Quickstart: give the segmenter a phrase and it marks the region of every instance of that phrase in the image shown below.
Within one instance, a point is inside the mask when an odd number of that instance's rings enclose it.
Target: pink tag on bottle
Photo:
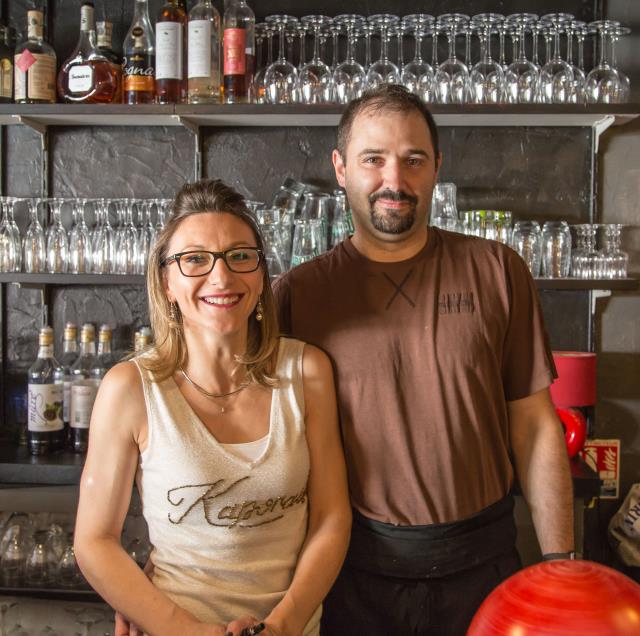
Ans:
[[[26,73],[31,66],[38,60],[30,51],[25,49],[16,61],[16,65],[20,71]]]

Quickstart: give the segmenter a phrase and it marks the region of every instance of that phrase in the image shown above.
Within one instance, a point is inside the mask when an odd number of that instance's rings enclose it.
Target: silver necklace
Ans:
[[[205,389],[192,380],[183,368],[179,366],[179,369],[184,378],[201,394],[210,399],[215,399],[227,397],[238,393],[251,384],[248,382],[244,382],[235,390],[229,392],[218,394],[210,392]],[[223,415],[226,411],[225,407],[219,405],[220,413]]]

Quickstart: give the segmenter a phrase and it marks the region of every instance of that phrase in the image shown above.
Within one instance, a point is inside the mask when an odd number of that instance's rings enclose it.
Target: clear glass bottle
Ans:
[[[185,49],[186,37],[187,14],[183,3],[176,0],[169,0],[163,5],[156,24],[156,53],[155,88],[156,102],[161,104],[186,102],[186,53]]]
[[[244,0],[230,0],[224,11],[223,54],[223,71],[224,75],[223,90],[225,103],[245,103],[250,101],[250,90],[253,77],[255,53],[255,39],[254,35],[255,17],[254,13]]]
[[[142,327],[137,331],[135,332],[134,343],[134,353],[141,353],[151,345],[152,341],[152,332],[150,327]]]
[[[60,98],[66,102],[83,103],[113,103],[116,99],[118,92],[118,74],[113,65],[97,48],[94,17],[94,8],[92,4],[84,2],[81,7],[81,15],[80,34],[77,46],[71,55],[62,66],[58,74],[58,93]]]
[[[51,327],[45,326],[39,332],[39,348],[37,358],[28,371],[28,445],[31,455],[45,455],[64,448],[63,398],[63,387],[55,382],[55,372],[59,366],[53,355],[53,331]]]
[[[107,18],[96,21],[97,44],[98,52],[108,59],[117,78],[117,88],[113,103],[122,103],[122,58],[114,51],[112,42],[113,24]]]
[[[71,369],[78,358],[77,327],[75,323],[71,322],[67,322],[64,329],[63,350],[63,354],[59,362],[59,366],[54,375],[55,382],[63,385],[63,421],[68,433],[70,418],[71,384],[72,380]]]
[[[13,64],[14,58],[14,45],[10,28],[0,22],[0,103],[13,103],[13,86],[14,68]]]
[[[56,59],[55,50],[44,40],[44,19],[42,10],[34,10],[27,11],[28,32],[27,40],[21,43],[16,47],[14,57],[14,99],[16,103],[56,103]]]
[[[85,323],[82,328],[80,342],[80,354],[71,368],[71,397],[70,420],[70,445],[75,452],[81,453],[86,452],[88,444],[89,426],[93,404],[97,391],[97,386],[90,376],[91,369],[96,360],[95,349],[95,327],[89,323]]]
[[[135,0],[135,8],[134,17],[123,44],[124,57],[123,62],[123,102],[127,104],[134,104],[153,103],[155,99],[155,35],[149,17],[147,0]]]
[[[118,361],[112,351],[112,330],[109,325],[105,324],[100,327],[98,343],[98,354],[90,370],[90,379],[95,380],[98,386],[107,371]]]
[[[189,12],[188,33],[188,103],[217,103],[220,99],[220,32],[221,24],[220,15],[210,0],[200,0]]]

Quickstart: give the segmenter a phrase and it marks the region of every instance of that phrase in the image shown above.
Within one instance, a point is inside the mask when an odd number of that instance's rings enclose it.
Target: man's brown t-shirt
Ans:
[[[457,521],[470,517],[508,494],[514,478],[510,455],[507,402],[524,398],[550,385],[555,374],[537,293],[523,259],[502,244],[430,228],[427,242],[422,251],[409,260],[393,263],[371,262],[356,250],[349,239],[329,252],[290,271],[274,284],[282,332],[312,343],[327,352],[333,361],[352,505],[366,517],[390,524],[421,525]]]

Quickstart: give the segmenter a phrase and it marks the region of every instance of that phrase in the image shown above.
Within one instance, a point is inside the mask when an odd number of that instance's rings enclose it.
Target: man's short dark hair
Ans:
[[[362,96],[349,102],[340,120],[337,131],[337,148],[344,162],[346,159],[346,149],[349,142],[352,126],[356,117],[364,111],[376,114],[383,112],[391,112],[408,113],[414,111],[422,115],[427,123],[431,136],[435,161],[439,154],[439,143],[437,127],[433,116],[422,99],[401,85],[395,84],[388,84],[378,88],[364,92]]]

